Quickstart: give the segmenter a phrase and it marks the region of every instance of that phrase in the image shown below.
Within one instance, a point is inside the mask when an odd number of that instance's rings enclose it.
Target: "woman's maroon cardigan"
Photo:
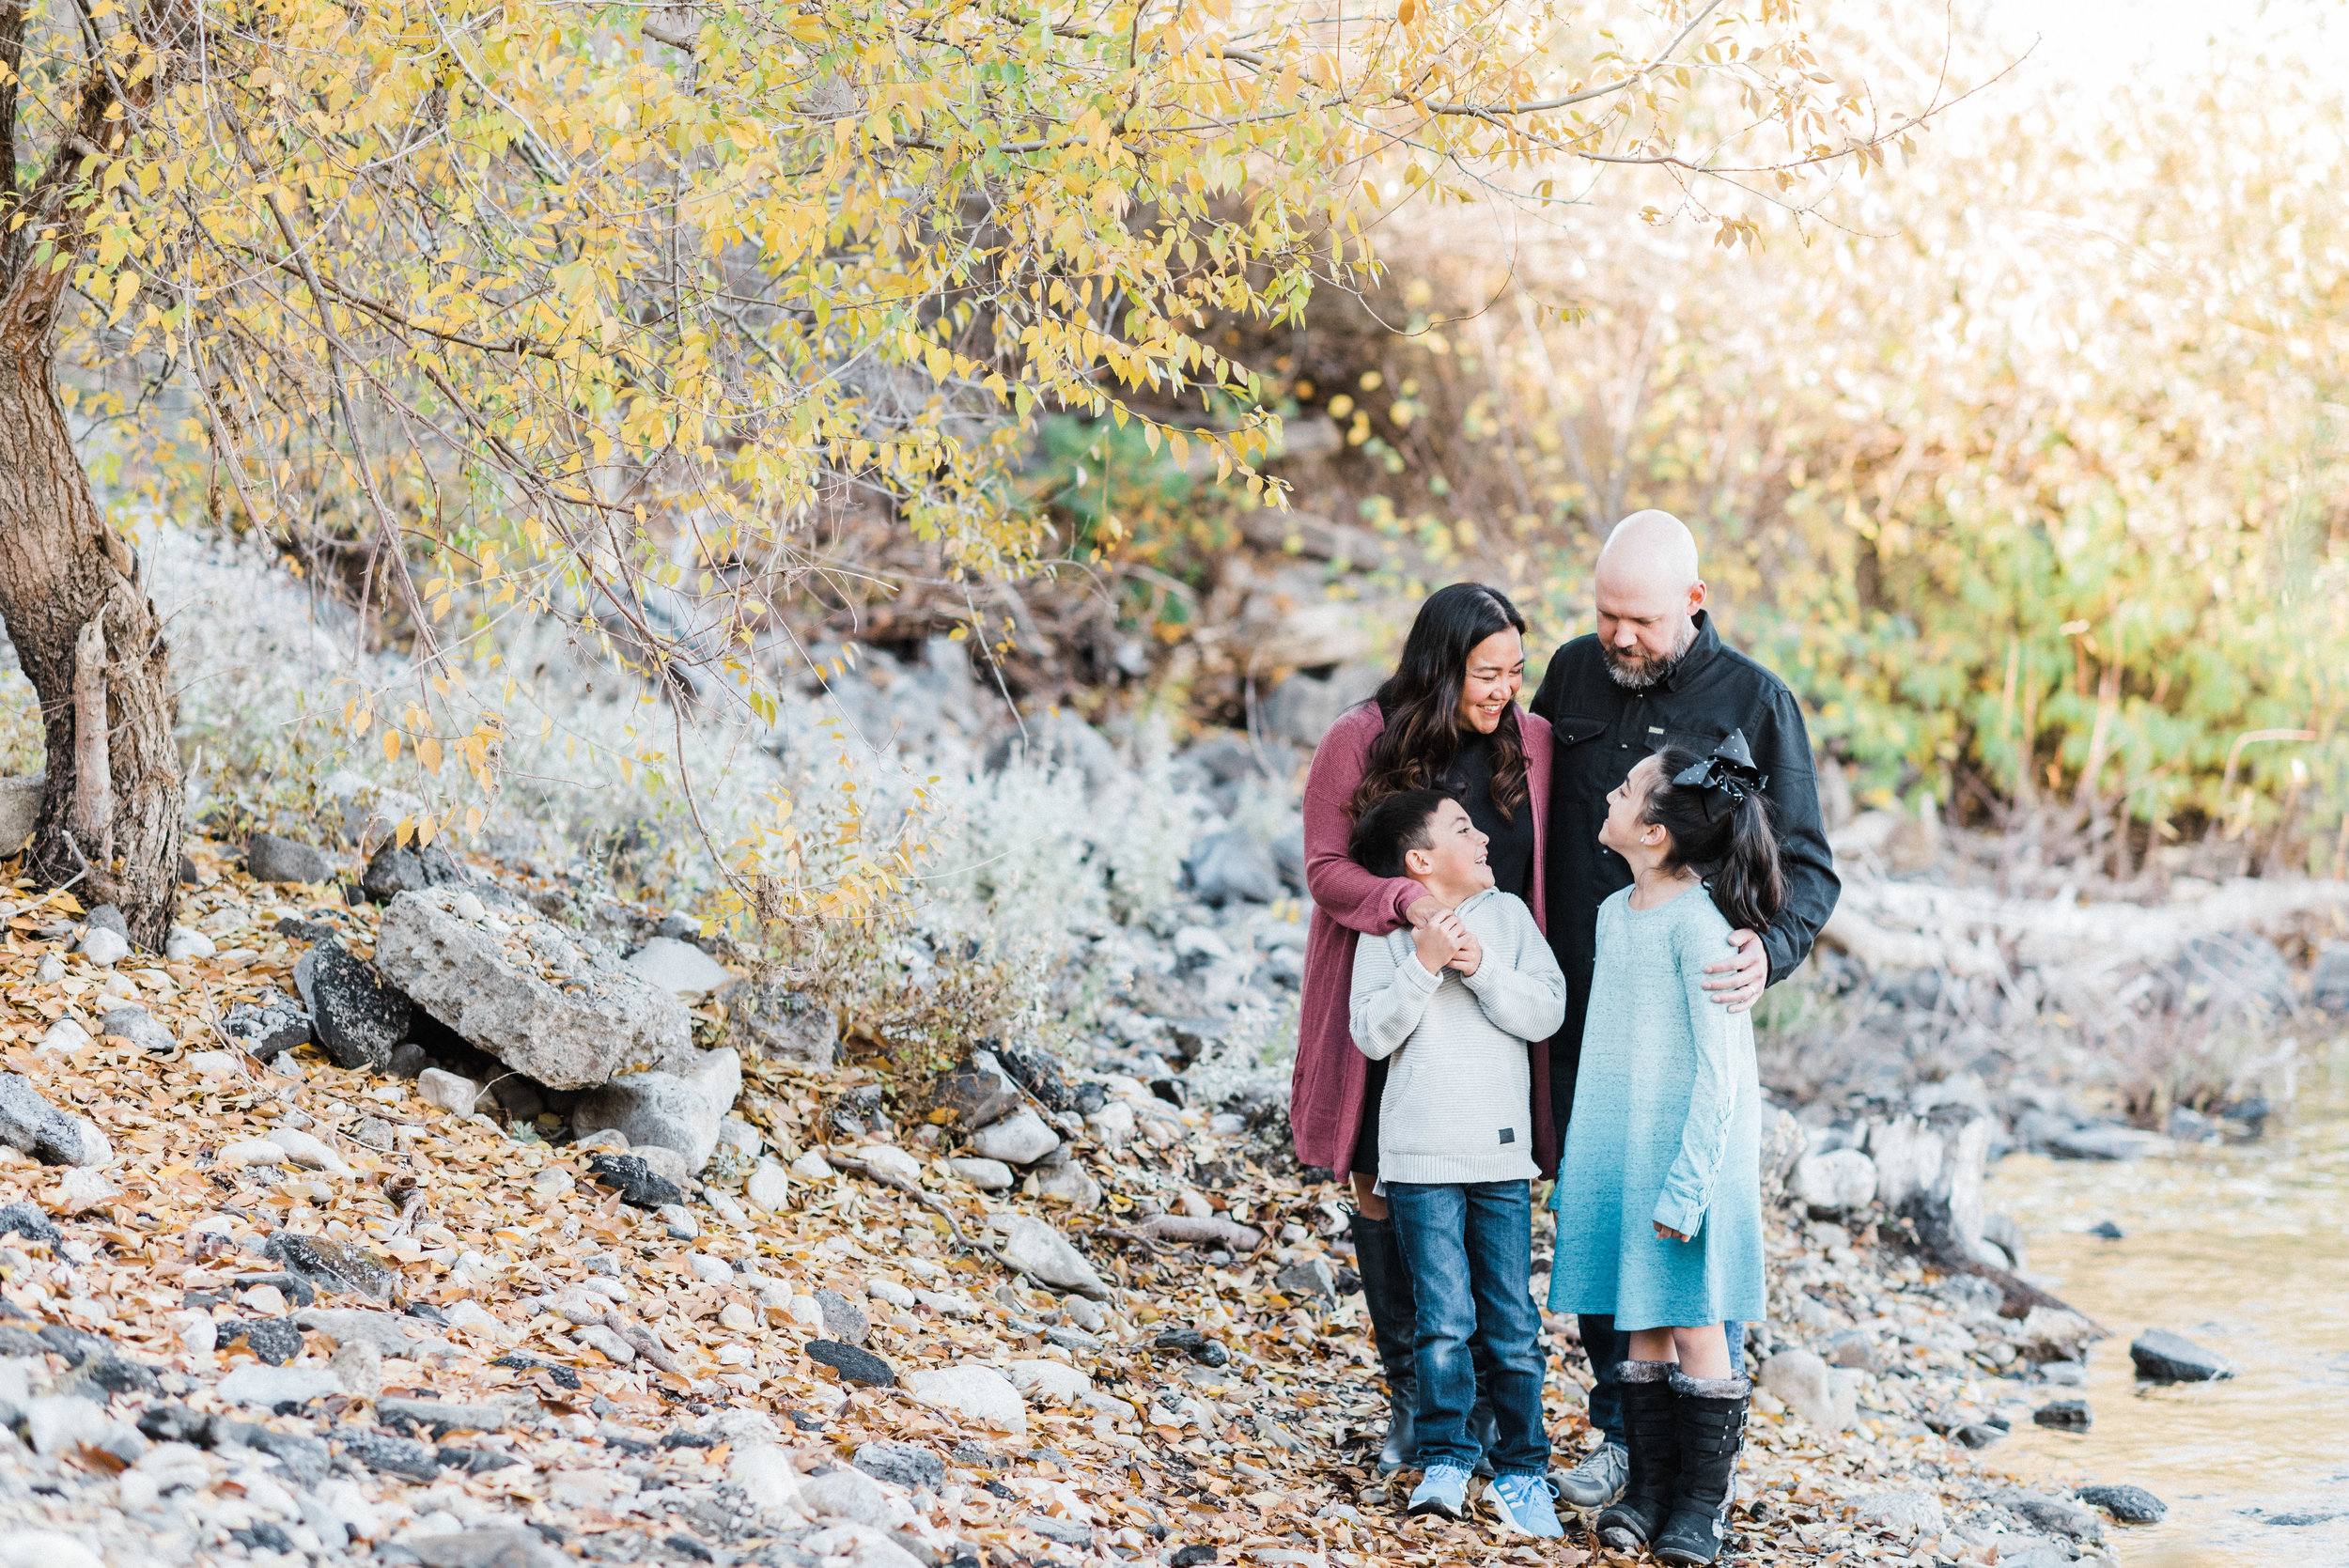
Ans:
[[[1351,1040],[1349,1023],[1351,978],[1358,934],[1384,935],[1406,924],[1404,911],[1425,892],[1410,879],[1377,877],[1346,857],[1352,821],[1346,811],[1385,721],[1376,703],[1364,703],[1343,715],[1327,733],[1313,757],[1303,801],[1305,876],[1313,904],[1302,985],[1299,1040],[1293,1075],[1290,1114],[1294,1149],[1300,1163],[1329,1168],[1341,1183],[1350,1175],[1352,1152],[1362,1117],[1368,1061]],[[1525,752],[1534,838],[1527,898],[1536,924],[1546,929],[1543,866],[1548,826],[1552,738],[1547,721],[1521,710],[1517,715]],[[1529,1043],[1535,1161],[1546,1177],[1555,1172],[1559,1146],[1550,1112],[1547,1041]]]

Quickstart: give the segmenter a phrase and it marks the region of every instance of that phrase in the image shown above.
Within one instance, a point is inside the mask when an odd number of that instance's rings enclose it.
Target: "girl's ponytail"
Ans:
[[[1784,905],[1784,884],[1770,801],[1762,792],[1766,780],[1752,766],[1741,735],[1734,735],[1712,758],[1702,757],[1684,748],[1668,748],[1658,754],[1659,776],[1650,791],[1641,819],[1665,828],[1672,846],[1666,869],[1693,869],[1706,883],[1715,905],[1734,927],[1766,931]]]

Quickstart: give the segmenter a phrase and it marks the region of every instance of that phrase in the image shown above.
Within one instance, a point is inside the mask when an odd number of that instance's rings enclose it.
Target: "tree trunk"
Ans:
[[[160,620],[141,584],[136,558],[98,510],[54,391],[44,331],[31,344],[16,334],[0,334],[0,613],[43,707],[48,782],[29,862],[30,873],[51,886],[88,870],[75,891],[86,907],[111,902],[120,908],[135,941],[160,949],[174,914],[180,855],[182,781],[174,734],[177,715]],[[103,683],[85,679],[80,710],[104,710],[103,737],[82,734],[76,716],[76,645],[95,620],[102,642]],[[84,781],[82,769],[101,758],[108,778]]]

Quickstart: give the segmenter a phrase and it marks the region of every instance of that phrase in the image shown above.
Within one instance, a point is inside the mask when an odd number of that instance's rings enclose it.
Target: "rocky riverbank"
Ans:
[[[132,951],[106,917],[21,887],[9,894],[0,1169],[0,1561],[54,1568],[225,1560],[418,1562],[433,1568],[593,1560],[995,1568],[1094,1560],[1313,1565],[1486,1560],[1500,1549],[1482,1527],[1406,1521],[1369,1467],[1383,1414],[1332,1189],[1288,1160],[1279,1066],[1264,1057],[1302,934],[1294,903],[1191,899],[1154,925],[1094,931],[1081,948],[1124,982],[1079,996],[1094,1053],[1074,1061],[1001,1040],[928,1077],[885,1077],[840,1041],[829,1001],[735,972],[684,919],[579,898],[548,868],[381,852],[371,861],[263,842],[195,847],[184,923],[162,955]],[[1771,1133],[1774,1187],[1772,1317],[1749,1338],[1763,1386],[1733,1557],[1750,1562],[2056,1563],[2107,1556],[2113,1525],[2080,1498],[2020,1492],[1976,1454],[1999,1433],[2061,1407],[2092,1328],[1925,1262],[1884,1200],[1885,1134],[1871,1137],[1877,1193],[1813,1205],[1821,1160],[1783,1113]],[[1927,1117],[1908,1142],[1942,1141],[1922,1213],[1962,1212],[1987,1139],[1949,1135]],[[1556,1320],[1552,1428],[1570,1459],[1586,1444],[1570,1323]],[[1509,1551],[1522,1561],[1585,1560],[1580,1529],[1568,1548]]]

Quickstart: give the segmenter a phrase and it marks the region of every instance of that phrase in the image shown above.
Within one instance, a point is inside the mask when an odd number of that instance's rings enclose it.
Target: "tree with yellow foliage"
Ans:
[[[54,382],[60,334],[80,323],[179,400],[179,443],[218,520],[278,531],[338,506],[368,555],[360,614],[397,611],[418,642],[419,692],[397,716],[374,694],[353,703],[350,722],[437,771],[447,750],[486,777],[496,767],[496,715],[459,737],[432,734],[435,683],[462,676],[443,657],[499,613],[572,613],[655,671],[757,708],[774,675],[749,654],[778,597],[827,561],[822,522],[846,508],[879,508],[970,576],[1018,567],[1040,542],[1005,477],[1037,413],[1069,409],[1127,421],[1136,388],[1218,398],[1226,416],[1150,437],[1211,446],[1219,470],[1262,493],[1253,466],[1274,433],[1245,372],[1208,344],[1209,320],[1294,314],[1313,287],[1363,278],[1384,194],[1542,204],[1569,198],[1562,171],[1650,164],[1687,179],[1785,183],[1837,161],[1876,161],[1935,105],[1893,115],[1821,67],[1791,0],[1663,4],[1237,5],[1223,0],[822,0],[654,5],[297,0],[0,0],[0,608],[45,710],[50,775],[32,864],[53,881],[81,873],[153,943],[169,922],[182,807],[166,654],[138,561],[95,504]],[[1696,104],[1744,132],[1698,144]],[[1720,215],[1723,240],[1750,239],[1750,218]]]

